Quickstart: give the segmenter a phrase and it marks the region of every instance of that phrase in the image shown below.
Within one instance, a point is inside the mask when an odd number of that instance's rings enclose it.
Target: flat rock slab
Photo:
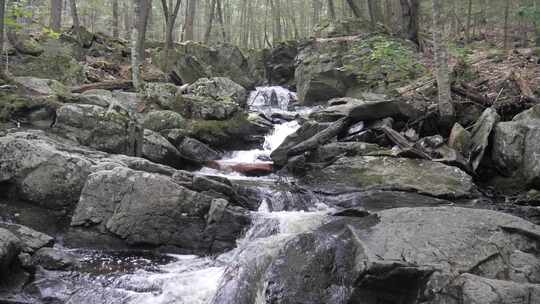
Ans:
[[[318,191],[326,193],[341,193],[374,190],[391,190],[416,192],[436,197],[459,198],[472,196],[475,188],[471,177],[460,169],[435,162],[417,159],[386,157],[363,156],[359,157],[343,157],[321,170],[312,170],[299,180],[305,185],[312,187],[316,187]]]

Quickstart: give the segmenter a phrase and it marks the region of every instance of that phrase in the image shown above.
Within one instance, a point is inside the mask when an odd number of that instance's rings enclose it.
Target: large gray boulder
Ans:
[[[214,160],[219,160],[223,154],[211,148],[207,145],[195,139],[188,137],[184,137],[182,141],[176,146],[181,154],[186,158],[202,164]]]
[[[192,120],[188,126],[186,136],[196,139],[206,144],[215,149],[232,150],[241,150],[259,143],[261,146],[264,141],[264,136],[272,129],[272,125],[261,123],[261,119],[259,115],[251,115],[238,114],[226,120]]]
[[[13,80],[16,85],[23,91],[28,94],[33,95],[57,95],[64,96],[68,93],[68,89],[63,85],[59,82],[55,80],[38,78],[32,77],[14,77]]]
[[[247,98],[247,92],[245,88],[226,77],[215,77],[211,78],[203,78],[199,79],[188,87],[188,93],[199,96],[211,98],[218,101],[229,101],[235,103],[242,108],[246,106]]]
[[[156,103],[160,106],[165,109],[173,109],[176,98],[182,94],[182,89],[179,87],[171,83],[150,82],[145,84],[142,94],[147,102],[148,101]]]
[[[70,147],[66,145],[45,136],[39,132],[19,132],[0,137],[0,182],[11,184],[16,188],[19,198],[51,209],[60,209],[73,206],[76,201],[93,164],[89,158],[77,153],[76,144]]]
[[[114,108],[110,107],[107,109],[99,106],[80,104],[66,104],[57,110],[57,117],[53,131],[75,141],[82,145],[87,146],[102,151],[110,153],[130,155],[132,156],[137,155],[140,148],[142,134],[142,130],[137,123],[126,111],[119,107]]]
[[[79,146],[75,143],[46,134],[40,131],[10,133],[0,138],[0,183],[13,188],[14,192],[18,199],[42,206],[48,209],[64,209],[71,210],[79,199],[81,191],[89,174],[99,169],[121,166],[149,172],[158,172],[164,174],[173,174],[175,170],[169,167],[157,164],[144,159],[120,155],[113,155]]]
[[[249,217],[240,208],[229,206],[227,201],[214,198],[185,188],[181,182],[167,176],[118,167],[111,170],[99,171],[90,175],[83,189],[79,203],[72,217],[71,225],[75,227],[94,228],[98,231],[109,234],[124,241],[129,245],[176,246],[185,251],[199,253],[218,252],[234,247],[236,239],[249,222]]]
[[[239,48],[229,44],[218,44],[211,47],[198,42],[189,41],[176,45],[174,55],[173,70],[183,83],[192,83],[201,78],[220,77],[226,77],[248,89],[253,88],[258,80],[248,72],[249,70],[248,62]],[[163,52],[157,56],[155,61],[163,65],[164,61]]]
[[[354,157],[343,157],[323,169],[316,169],[308,171],[300,180],[302,184],[316,188],[319,192],[336,194],[369,190],[392,190],[416,192],[436,197],[455,198],[469,197],[473,195],[475,187],[470,176],[458,168],[445,165],[441,163],[417,159],[369,156],[358,156]]]
[[[237,103],[236,103],[231,100],[216,100],[210,97],[191,95],[181,95],[177,100],[176,109],[186,117],[191,119],[214,120],[224,120],[232,118],[236,114],[240,112],[241,110]]]
[[[516,217],[492,211],[447,207],[430,208],[407,208],[391,209],[360,218],[342,217],[312,232],[302,234],[288,242],[266,272],[265,280],[268,284],[264,291],[266,303],[335,303],[416,303],[421,302],[435,304],[480,303],[534,303],[540,299],[539,286],[540,262],[537,249],[540,232],[539,227]]]
[[[345,96],[358,97],[365,92],[388,93],[395,89],[408,84],[425,73],[425,68],[417,61],[415,46],[407,41],[394,38],[383,34],[371,35],[363,33],[361,35],[353,36],[310,40],[299,47],[299,52],[296,58],[297,64],[295,76],[299,101],[303,104],[307,105],[325,102],[332,98]]]
[[[146,129],[144,131],[144,136],[142,148],[142,157],[143,157],[153,162],[170,166],[174,168],[182,168],[187,166],[186,160],[176,147],[175,147],[161,135],[159,133]]]
[[[536,106],[527,111],[517,115],[512,121],[498,123],[494,129],[492,151],[492,159],[496,166],[503,175],[517,181],[521,186],[526,188],[531,187],[540,188],[540,161],[537,156],[540,149],[540,115],[538,115],[540,107]]]
[[[353,121],[358,121],[375,120],[388,117],[411,119],[413,119],[419,115],[414,108],[401,100],[392,100],[388,99],[378,100],[362,100],[351,98],[338,98],[330,101],[331,104],[336,104],[318,111],[313,112],[310,116],[310,118],[320,122],[331,122],[348,116]]]
[[[146,114],[143,120],[142,124],[144,128],[157,132],[169,129],[178,129],[185,128],[186,124],[185,120],[182,115],[176,112],[168,110],[162,110],[160,111],[153,111]]]

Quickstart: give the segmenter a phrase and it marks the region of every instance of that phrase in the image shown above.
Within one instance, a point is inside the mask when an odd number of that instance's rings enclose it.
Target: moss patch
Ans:
[[[385,35],[376,35],[371,37],[353,42],[352,46],[343,58],[343,71],[355,81],[355,86],[359,86],[372,91],[382,91],[399,87],[410,81],[415,79],[426,73],[427,69],[421,64],[418,61],[414,46],[402,40],[392,38]]]

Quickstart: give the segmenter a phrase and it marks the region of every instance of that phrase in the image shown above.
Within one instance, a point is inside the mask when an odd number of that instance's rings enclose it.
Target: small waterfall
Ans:
[[[297,120],[293,120],[279,124],[275,124],[273,130],[265,136],[265,140],[262,148],[258,149],[234,151],[228,153],[218,162],[225,165],[229,164],[271,164],[270,154],[279,147],[286,137],[294,133],[301,127]],[[257,112],[262,113],[268,117],[271,117],[272,113],[288,113],[294,116],[298,112],[292,112],[288,110],[292,102],[296,101],[296,93],[290,91],[284,88],[275,86],[276,87],[258,87],[255,91],[251,92],[248,101],[251,110]],[[238,173],[233,173],[223,174],[218,170],[210,168],[204,168],[199,172],[202,174],[215,175],[219,175],[227,177],[243,177]],[[300,109],[303,114],[307,111],[304,109]]]
[[[270,87],[257,87],[256,90],[251,92],[248,99],[248,103],[250,110],[255,111],[264,112],[271,109],[278,109],[284,111],[289,111],[289,107],[293,102],[297,101],[297,97],[296,93],[290,91],[282,87],[276,86],[272,86]]]

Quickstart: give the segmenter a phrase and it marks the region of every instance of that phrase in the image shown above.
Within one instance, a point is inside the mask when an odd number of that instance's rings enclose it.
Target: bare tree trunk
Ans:
[[[113,37],[115,38],[119,38],[119,5],[118,0],[113,0],[112,6],[113,12],[113,18],[112,22],[113,30]]]
[[[274,18],[274,34],[273,38],[274,42],[274,45],[281,41],[282,39],[281,15],[280,1],[281,0],[271,0],[272,5],[272,14]]]
[[[320,0],[313,0],[313,19],[312,21],[314,26],[320,22],[320,18],[321,4]],[[273,11],[273,4],[272,6],[272,13]]]
[[[71,15],[72,15],[73,22],[73,26],[76,31],[79,31],[80,25],[80,24],[77,7],[76,0],[70,0]]]
[[[534,25],[535,29],[535,45],[538,47],[540,47],[540,23],[539,21],[535,19]],[[534,3],[534,10],[537,15],[540,9],[540,0],[535,0]]]
[[[2,52],[2,54],[4,49],[5,21],[5,0],[0,0],[0,49]]]
[[[132,10],[129,4],[128,5],[128,1],[124,1],[123,3],[124,17],[124,27],[125,39],[128,40],[131,38],[132,28],[132,26],[130,22],[131,18],[130,17],[130,13]]]
[[[209,6],[210,11],[209,12],[207,24],[205,33],[204,37],[204,41],[205,43],[209,43],[212,29],[215,13],[216,5],[217,4],[216,0],[211,0],[210,7]]]
[[[219,22],[220,22],[223,40],[225,42],[227,42],[227,36],[224,22],[224,18],[221,0],[216,0],[216,6],[218,17]]]
[[[412,41],[418,45],[420,44],[418,35],[419,33],[419,21],[418,23],[419,15],[419,0],[400,0],[402,16],[403,27],[401,31],[403,37]]]
[[[328,13],[329,17],[333,20],[337,19],[336,18],[335,8],[333,0],[327,0],[328,9]]]
[[[353,13],[356,18],[361,18],[362,14],[359,8],[354,1],[355,0],[347,0],[347,2]]]
[[[504,14],[504,49],[508,49],[509,47],[508,35],[509,15],[510,4],[510,0],[506,0],[506,2]]]
[[[196,11],[196,0],[187,0],[185,17],[184,26],[183,40],[193,40],[194,36],[194,22]]]
[[[433,24],[433,40],[435,55],[434,61],[436,70],[436,76],[438,88],[438,95],[439,101],[438,106],[441,125],[449,129],[454,122],[455,114],[451,98],[451,93],[449,69],[448,64],[448,53],[446,37],[444,30],[443,0],[432,0]]]
[[[63,0],[51,0],[50,5],[50,24],[49,26],[53,31],[58,32],[61,30],[62,14],[62,12]]]
[[[145,36],[150,0],[133,0],[134,9],[134,13],[133,15],[135,19],[133,23],[131,40],[132,40],[131,58],[132,64],[132,77],[133,85],[136,90],[142,89],[143,82],[141,72],[142,74],[142,66],[144,62],[144,50]]]
[[[173,34],[176,21],[180,8],[182,0],[170,0],[169,1],[168,5],[166,0],[161,0],[165,21],[166,25],[165,38],[165,52],[164,57],[165,65],[164,70],[168,73],[172,70],[171,63],[171,52],[174,46],[174,38]],[[173,1],[177,1],[174,5]]]
[[[466,35],[466,39],[467,43],[470,43],[471,41],[471,31],[472,13],[472,0],[468,0],[468,7],[467,16]]]
[[[380,6],[378,1],[376,0],[367,0],[369,13],[371,22],[374,24],[382,20],[382,15]]]

